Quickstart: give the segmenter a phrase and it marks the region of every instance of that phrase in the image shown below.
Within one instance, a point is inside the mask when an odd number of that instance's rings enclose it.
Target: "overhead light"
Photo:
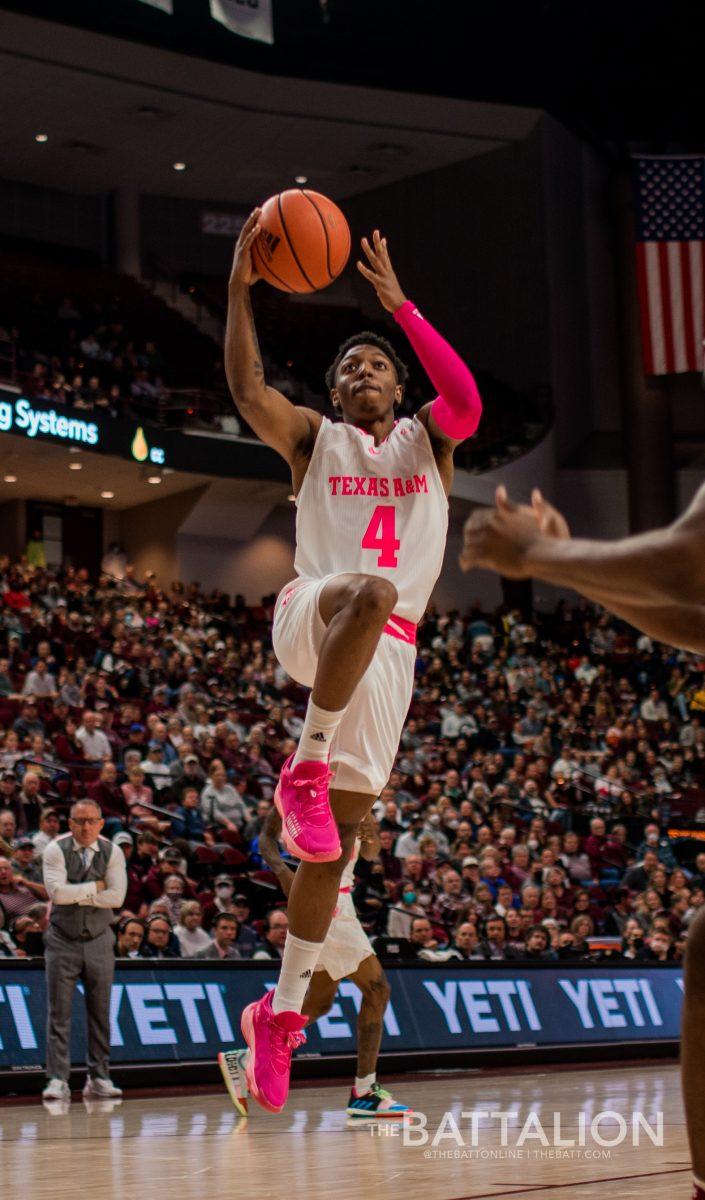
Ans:
[[[9,483],[13,483],[17,482],[17,476],[13,474],[5,474],[4,477],[4,482]]]
[[[153,472],[147,476],[146,482],[151,485],[159,485],[162,481],[162,477],[161,473]]]
[[[35,136],[35,141],[38,143],[46,143],[48,140],[48,135],[45,133],[36,133]]]
[[[308,177],[302,174],[295,176],[295,182],[302,185],[308,182]]]
[[[69,469],[74,471],[81,470],[83,464],[79,461],[73,461],[69,463]]]
[[[100,494],[102,499],[110,499],[114,498],[115,493],[110,490],[103,490]]]
[[[186,170],[186,163],[182,161],[177,161],[173,163],[173,169],[180,172]]]

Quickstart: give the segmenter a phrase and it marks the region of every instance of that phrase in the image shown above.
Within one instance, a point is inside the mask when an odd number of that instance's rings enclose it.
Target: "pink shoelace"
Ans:
[[[331,812],[327,794],[322,791],[327,785],[332,777],[331,771],[322,776],[314,782],[306,779],[292,780],[293,784],[299,791],[297,798],[306,811],[306,818],[315,824],[326,823],[331,817]]]
[[[270,1064],[279,1076],[288,1072],[292,1052],[306,1042],[306,1035],[303,1030],[290,1032],[283,1030],[274,1022],[271,1032],[272,1040],[271,1045]]]

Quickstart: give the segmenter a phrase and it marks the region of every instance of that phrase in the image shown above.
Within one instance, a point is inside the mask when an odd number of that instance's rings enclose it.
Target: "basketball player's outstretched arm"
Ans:
[[[381,841],[379,835],[379,828],[377,822],[370,812],[360,823],[359,831],[360,843],[360,857],[369,861],[376,859],[381,848]]]
[[[305,470],[321,421],[320,415],[309,409],[294,406],[284,395],[266,384],[250,299],[250,288],[257,278],[252,259],[251,247],[260,230],[258,220],[261,210],[255,208],[243,227],[237,242],[228,290],[228,306],[225,339],[225,371],[232,396],[240,413],[261,440],[281,454],[293,469],[295,477],[301,468]]]
[[[412,301],[405,298],[391,264],[386,241],[375,229],[371,246],[366,238],[362,238],[362,246],[369,265],[358,262],[358,269],[373,285],[383,306],[390,311],[407,336],[420,362],[438,393],[436,399],[421,409],[418,416],[426,425],[432,439],[453,447],[475,433],[482,415],[482,402],[472,373],[455,351],[422,315]]]
[[[276,876],[282,890],[288,898],[295,875],[294,871],[284,862],[279,849],[278,839],[281,832],[282,824],[281,819],[276,808],[272,807],[266,817],[258,839],[258,846],[259,852],[269,868]]]
[[[502,487],[497,490],[497,508],[475,512],[466,524],[461,564],[466,570],[473,566],[486,566],[512,578],[536,577],[550,583],[570,587],[652,636],[673,646],[705,653],[705,606],[700,602],[705,593],[705,572],[702,565],[702,548],[705,537],[705,490],[703,486],[684,515],[669,528],[610,542],[571,538],[564,518],[535,490],[531,508],[512,505]]]

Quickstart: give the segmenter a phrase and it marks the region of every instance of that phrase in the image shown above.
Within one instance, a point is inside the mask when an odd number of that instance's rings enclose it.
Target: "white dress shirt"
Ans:
[[[43,867],[44,883],[52,903],[61,905],[77,904],[110,909],[120,908],[124,901],[127,889],[127,875],[125,857],[119,846],[112,846],[104,881],[105,889],[98,892],[95,880],[76,883],[68,883],[65,857],[57,840],[53,840],[46,847],[43,854]],[[98,848],[97,840],[87,848],[91,861]],[[80,854],[84,848],[73,838],[73,848]]]
[[[200,927],[190,931],[180,924],[178,924],[173,928],[179,942],[182,957],[193,957],[198,953],[211,945],[213,939]]]
[[[91,733],[85,727],[81,726],[75,735],[83,750],[85,758],[90,761],[100,761],[106,758],[112,759],[112,750],[109,740],[100,729],[96,729]]]
[[[57,694],[55,677],[47,672],[43,675],[35,671],[30,671],[27,676],[21,693],[26,696],[33,696],[41,698],[51,697]]]

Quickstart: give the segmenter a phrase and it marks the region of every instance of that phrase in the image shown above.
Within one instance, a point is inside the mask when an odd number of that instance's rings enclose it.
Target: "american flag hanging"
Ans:
[[[636,158],[637,220],[637,269],[644,362],[646,374],[659,375],[702,370],[705,329],[705,160],[702,156],[678,157],[657,156]]]

